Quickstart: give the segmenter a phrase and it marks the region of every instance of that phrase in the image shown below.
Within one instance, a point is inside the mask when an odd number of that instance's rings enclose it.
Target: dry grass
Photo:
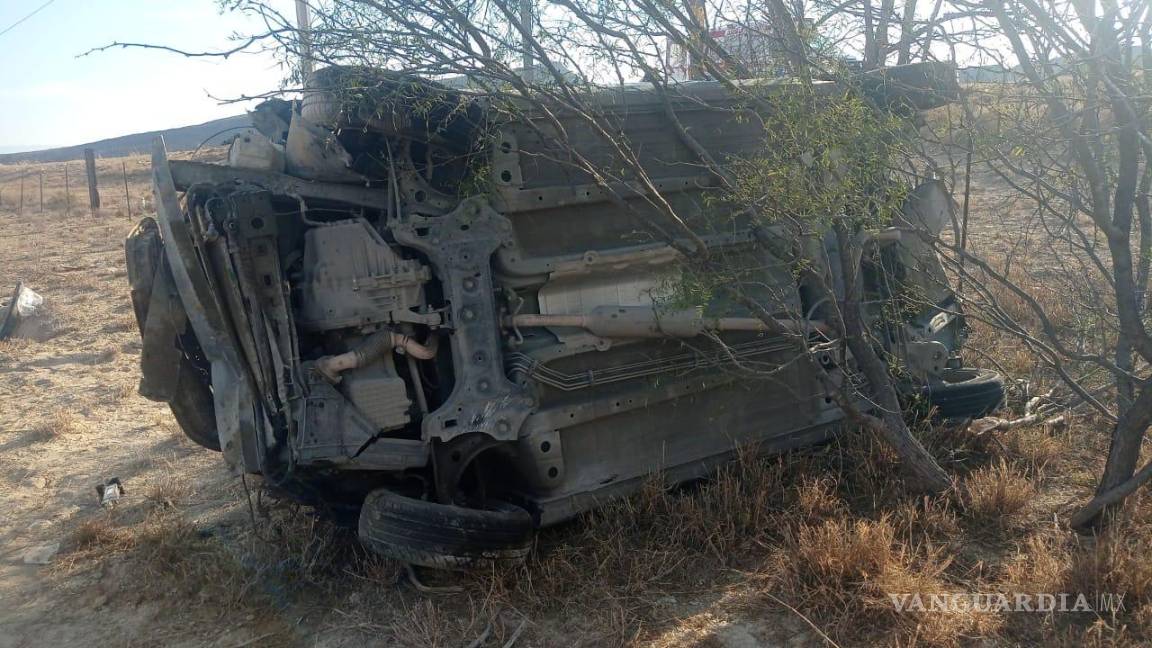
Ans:
[[[1017,458],[1016,464],[1028,478],[1037,479],[1045,477],[1050,471],[1050,469],[1058,464],[1064,451],[1068,446],[1068,439],[1059,437],[1052,431],[1041,425],[1013,429],[1002,437],[1006,456]]]
[[[1035,489],[1032,483],[1002,460],[996,464],[981,468],[971,473],[965,481],[964,485],[967,497],[965,504],[966,511],[973,520],[980,524],[987,524],[999,527],[1009,523],[1026,507],[1035,494]]]
[[[129,562],[133,568],[123,575],[132,581],[122,584],[144,594],[193,599],[218,605],[243,605],[244,580],[253,576],[239,565],[236,558],[216,539],[203,533],[182,516],[169,511],[155,510],[141,515],[139,511],[110,510],[101,512],[83,522],[73,531],[66,545],[73,553],[71,565],[98,556],[103,559],[115,558]]]
[[[94,364],[102,364],[114,361],[116,359],[120,356],[120,348],[111,346],[105,348],[92,356],[91,363]]]
[[[72,410],[63,408],[56,408],[47,417],[35,425],[30,431],[30,436],[34,439],[40,441],[47,441],[68,435],[81,433],[87,430],[89,426],[85,420]]]
[[[155,507],[172,509],[179,508],[188,503],[193,493],[193,486],[189,482],[186,477],[177,472],[172,464],[168,463],[162,470],[162,474],[151,481],[145,488],[144,495],[145,499]]]
[[[974,569],[962,546],[990,541],[967,538],[961,519],[977,519],[971,506],[958,514],[947,499],[903,497],[866,504],[849,490],[874,477],[867,465],[852,463],[870,451],[866,442],[765,460],[744,456],[709,481],[686,489],[666,489],[653,480],[638,497],[614,503],[572,525],[546,532],[527,566],[453,579],[466,590],[459,595],[426,599],[395,590],[399,566],[362,553],[348,534],[292,509],[260,524],[267,541],[247,566],[223,580],[234,584],[272,577],[306,600],[344,600],[348,623],[389,644],[408,646],[464,645],[485,631],[498,646],[528,617],[525,639],[532,645],[567,645],[577,635],[588,645],[632,645],[655,640],[669,625],[665,600],[738,591],[740,596],[723,595],[700,616],[692,612],[695,636],[707,637],[728,619],[780,614],[779,600],[796,609],[840,645],[964,645],[981,639],[995,643],[1014,637],[1070,642],[1136,637],[1132,629],[1099,628],[1093,619],[1055,623],[1039,617],[985,613],[896,612],[888,595],[903,592],[927,596],[960,592],[1062,591],[1070,587],[1108,587],[1133,592],[1142,611],[1147,589],[1137,587],[1145,577],[1123,560],[1140,561],[1139,547],[1102,549],[1075,544],[1070,535],[1007,534],[990,540],[1000,549],[982,558],[1003,568]],[[183,545],[150,524],[172,519],[185,504],[179,502],[142,523],[127,551],[150,564],[154,557],[181,562],[167,552]],[[984,484],[990,493],[1014,492],[1022,477],[1000,461],[974,469],[968,481]],[[196,580],[220,574],[165,568],[163,578],[176,579],[177,590]],[[997,494],[979,516],[1020,512]],[[125,550],[121,532],[102,530],[99,543]],[[818,635],[809,629],[805,636],[818,643]]]
[[[887,516],[877,520],[830,520],[814,525],[803,525],[789,541],[795,551],[795,560],[792,565],[795,584],[805,592],[813,594],[811,602],[817,604],[842,604],[845,594],[883,573],[902,561],[903,557],[894,550],[895,530]]]
[[[138,388],[137,384],[133,382],[126,382],[110,387],[110,394],[113,400],[116,401],[127,399],[136,396]]]
[[[1124,543],[1088,542],[1027,515],[1037,485],[1025,477],[1026,466],[1051,465],[1054,460],[1028,443],[1030,431],[993,453],[969,453],[962,459],[972,500],[959,509],[951,500],[908,495],[884,450],[865,436],[846,434],[838,444],[763,460],[747,451],[704,483],[671,489],[652,479],[636,497],[611,503],[571,524],[545,531],[526,566],[446,578],[447,583],[465,587],[461,594],[426,599],[397,584],[405,582],[398,564],[366,555],[349,533],[291,506],[256,507],[260,523],[246,541],[204,534],[189,522],[190,492],[175,463],[152,465],[156,474],[141,492],[141,507],[120,509],[85,522],[71,539],[76,569],[94,560],[121,561],[161,589],[209,609],[208,600],[235,602],[244,588],[274,589],[298,605],[332,605],[342,609],[341,628],[392,646],[446,646],[467,644],[488,629],[490,643],[501,645],[525,620],[524,645],[635,645],[658,641],[677,646],[690,635],[706,646],[718,629],[746,619],[790,619],[790,634],[819,644],[814,625],[840,645],[958,646],[973,643],[1106,644],[1148,637],[1148,540]],[[1098,591],[1126,591],[1131,606],[1117,624],[1098,624],[1096,618],[973,612],[964,613],[896,612],[889,595],[1056,591]],[[1152,507],[1141,507],[1128,523],[1143,538],[1152,538]],[[263,596],[243,608],[269,614]],[[781,604],[805,615],[802,623]],[[213,568],[191,555],[219,562]]]
[[[90,550],[111,551],[125,551],[135,546],[135,537],[129,530],[119,526],[111,515],[104,514],[95,516],[85,520],[72,530],[66,546],[72,550],[81,552]]]
[[[23,351],[31,345],[30,341],[24,338],[9,338],[0,341],[0,360],[6,363],[15,361]]]

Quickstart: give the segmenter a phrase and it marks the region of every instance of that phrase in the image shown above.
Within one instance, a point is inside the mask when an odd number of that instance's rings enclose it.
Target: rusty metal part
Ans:
[[[366,365],[389,349],[400,351],[419,360],[430,360],[435,357],[438,345],[437,338],[433,337],[429,345],[422,344],[405,334],[392,331],[382,331],[372,335],[355,349],[341,354],[322,357],[316,361],[316,368],[330,381],[334,383],[340,382],[341,374],[345,371]]]

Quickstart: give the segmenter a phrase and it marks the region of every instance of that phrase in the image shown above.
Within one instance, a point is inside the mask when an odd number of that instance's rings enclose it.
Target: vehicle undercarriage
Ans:
[[[745,445],[772,453],[828,439],[845,416],[817,375],[828,367],[796,360],[799,351],[826,340],[822,308],[765,240],[783,235],[748,215],[716,209],[717,178],[699,165],[698,154],[669,131],[666,98],[640,86],[605,90],[592,100],[636,151],[646,176],[709,250],[753,270],[740,285],[772,318],[721,298],[684,307],[673,292],[684,254],[678,241],[659,238],[646,223],[659,219],[649,189],[636,179],[607,183],[566,159],[574,150],[593,165],[618,166],[618,153],[581,117],[558,112],[568,148],[529,106],[513,119],[459,90],[376,71],[330,67],[300,102],[268,101],[253,114],[256,129],[233,142],[229,166],[168,160],[161,141],[152,157],[158,216],[143,222],[128,242],[129,276],[143,341],[141,393],[168,403],[189,437],[221,453],[239,471],[261,474],[273,486],[313,504],[362,511],[361,539],[384,554],[415,564],[449,567],[524,556],[535,528],[555,523],[634,490],[654,472],[673,483],[704,476]],[[873,275],[918,281],[931,303],[885,331],[886,351],[909,367],[911,391],[928,389],[948,416],[979,416],[998,404],[1004,391],[997,376],[960,367],[963,320],[936,260],[917,239],[895,227],[871,240]],[[686,84],[675,113],[707,138],[713,155],[751,154],[768,137],[754,120],[733,119],[740,102],[717,83]],[[937,182],[914,190],[920,212],[947,210],[950,201]],[[338,94],[351,80],[373,91],[351,103]],[[828,240],[815,240],[814,258],[828,258]],[[873,279],[873,302],[893,299]],[[843,379],[859,380],[846,365]]]

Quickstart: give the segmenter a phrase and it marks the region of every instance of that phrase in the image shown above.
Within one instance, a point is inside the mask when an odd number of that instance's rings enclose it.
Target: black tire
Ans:
[[[443,569],[461,569],[495,562],[512,563],[521,561],[529,554],[534,534],[532,518],[526,510],[504,502],[495,502],[487,509],[474,509],[442,504],[406,497],[384,488],[368,494],[361,511],[358,528],[361,542],[375,552],[408,564]]]
[[[168,405],[181,429],[190,440],[207,449],[220,452],[221,446],[217,430],[213,397],[208,383],[203,377],[203,372],[185,355],[181,355],[176,392]]]
[[[945,369],[938,378],[921,389],[921,396],[933,407],[938,418],[978,418],[989,414],[1001,405],[1004,399],[1005,391],[1003,378],[995,371],[975,368]]]

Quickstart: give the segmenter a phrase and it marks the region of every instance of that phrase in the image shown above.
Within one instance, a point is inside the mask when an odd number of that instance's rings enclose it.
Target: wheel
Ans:
[[[444,569],[458,569],[494,562],[515,562],[523,560],[530,550],[534,534],[532,518],[526,510],[504,502],[493,502],[487,509],[475,509],[435,503],[403,496],[386,489],[379,489],[367,495],[360,515],[358,529],[361,542],[377,553],[413,565]]]
[[[945,369],[939,377],[921,389],[921,395],[935,410],[937,418],[978,418],[986,415],[995,410],[1003,402],[1005,393],[1003,377],[991,370],[974,368]]]
[[[147,397],[167,402],[182,430],[189,439],[205,448],[220,451],[207,361],[203,357],[198,341],[191,330],[177,331],[166,326],[158,328],[164,338],[163,344],[152,345],[145,341],[147,348],[161,347],[172,351],[146,361],[143,352],[141,366],[143,377],[141,393]],[[163,246],[158,225],[153,218],[143,218],[127,239],[125,245],[127,272],[133,309],[142,338],[147,330],[148,315],[157,283],[170,290],[170,271],[163,256]],[[154,394],[166,394],[161,400]],[[186,320],[181,310],[179,320]],[[182,309],[177,300],[175,309]]]
[[[219,452],[221,447],[216,425],[214,404],[209,381],[205,379],[203,370],[195,365],[186,354],[182,354],[179,364],[177,384],[173,397],[168,402],[169,408],[184,434],[195,443],[207,449]]]

